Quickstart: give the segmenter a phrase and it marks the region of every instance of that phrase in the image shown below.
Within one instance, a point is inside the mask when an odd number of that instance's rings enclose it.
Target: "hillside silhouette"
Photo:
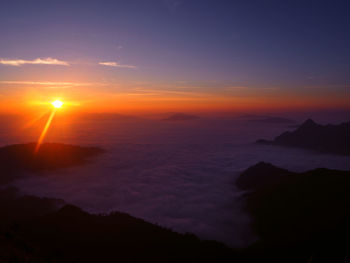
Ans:
[[[38,152],[36,154],[35,151],[36,143],[29,143],[25,144],[18,144],[6,146],[0,148],[0,163],[2,171],[2,175],[0,178],[0,185],[3,184],[8,183],[22,176],[26,171],[26,176],[36,174],[38,174],[43,171],[54,170],[85,164],[93,157],[103,152],[102,148],[94,147],[85,147],[65,144],[57,143],[46,143],[42,144]]]
[[[141,220],[124,213],[116,212],[104,215],[90,214],[77,207],[65,204],[62,200],[29,196],[19,196],[16,188],[10,188],[0,191],[0,262],[137,262],[231,262],[234,258],[234,251],[216,241],[201,241],[192,234],[179,234],[168,229]]]
[[[0,262],[153,262],[226,262],[236,257],[233,250],[216,241],[202,241],[192,234],[180,234],[173,231],[120,212],[113,212],[109,214],[90,214],[73,205],[67,204],[62,199],[44,198],[20,194],[17,188],[13,187],[4,188],[6,184],[15,180],[24,175],[39,175],[47,171],[83,164],[89,161],[91,157],[104,152],[100,148],[92,147],[84,147],[54,143],[43,144],[38,153],[34,153],[35,143],[5,146],[0,149],[0,160],[2,167],[0,195]]]
[[[261,162],[245,170],[236,181],[237,186],[244,191],[246,209],[253,218],[252,226],[260,240],[246,248],[233,249],[215,241],[203,241],[191,234],[181,234],[120,212],[114,212],[107,214],[92,214],[58,199],[21,195],[15,187],[4,188],[6,182],[10,182],[21,176],[21,171],[38,174],[43,172],[86,163],[90,158],[104,151],[98,148],[86,148],[77,146],[58,144],[44,144],[37,156],[33,156],[34,143],[1,147],[0,152],[4,169],[1,177],[3,185],[0,189],[0,262],[190,262],[349,262],[348,245],[350,212],[348,208],[350,204],[350,171],[329,170],[320,168],[301,173],[292,172],[268,163]]]
[[[296,173],[264,163],[260,163],[243,172],[237,182],[238,186],[248,191],[246,195],[246,207],[253,217],[253,228],[261,239],[245,251],[248,258],[270,262],[349,262],[350,258],[348,251],[350,228],[349,224],[350,216],[350,193],[348,189],[350,185],[350,171],[342,171],[325,169],[321,168],[301,173]],[[267,183],[260,184],[266,179]]]
[[[288,176],[295,175],[295,173],[289,171],[272,165],[269,163],[262,162],[250,167],[243,172],[237,180],[236,184],[240,189],[247,190],[255,190],[280,183],[285,180],[286,180]]]
[[[295,147],[313,150],[321,152],[328,153],[344,155],[350,155],[350,122],[342,123],[338,125],[321,125],[316,123],[312,120],[308,119],[300,126],[296,130],[289,132],[290,131],[285,132],[278,136],[272,141],[262,140],[258,140],[257,143],[262,144],[278,145],[282,146]]]

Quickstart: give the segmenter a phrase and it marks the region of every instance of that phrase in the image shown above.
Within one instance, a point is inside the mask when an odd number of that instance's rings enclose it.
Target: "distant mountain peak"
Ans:
[[[319,125],[310,118],[306,120],[301,126],[301,127],[305,127],[315,126]]]
[[[288,131],[281,134],[271,141],[262,140],[258,140],[257,143],[262,144],[268,144],[302,148],[322,152],[336,154],[346,155],[350,155],[350,123],[343,123],[336,125],[321,125],[316,123],[311,119],[307,119],[300,127],[293,131]]]
[[[264,162],[260,162],[248,168],[245,172],[246,173],[254,173],[258,171],[261,173],[261,172],[270,173],[275,173],[288,172],[287,170],[280,168],[271,164],[271,163]]]
[[[263,170],[267,169],[269,170],[277,167],[275,166],[270,163],[261,161],[262,162],[259,162],[256,164],[248,168],[249,169],[265,169]]]
[[[293,173],[285,169],[280,168],[269,163],[264,162],[260,162],[245,170],[236,181],[237,186],[242,189],[246,190],[256,188],[264,187],[275,183],[285,179],[285,177],[291,175]]]
[[[37,143],[28,143],[24,144],[17,144],[0,147],[0,163],[3,175],[0,178],[0,185],[10,182],[21,176],[27,176],[26,172],[30,172],[31,175],[35,175],[47,171],[51,171],[85,164],[89,162],[92,157],[102,154],[104,150],[98,147],[87,147],[58,143],[46,143],[42,144],[38,152],[33,153]]]

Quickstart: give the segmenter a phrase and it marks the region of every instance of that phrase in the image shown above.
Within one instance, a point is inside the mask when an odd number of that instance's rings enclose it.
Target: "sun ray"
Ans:
[[[30,120],[21,127],[21,129],[26,129],[32,126],[46,115],[50,112],[48,111],[45,112],[40,114],[35,117],[34,119]]]
[[[55,108],[51,113],[49,117],[41,134],[39,138],[34,152],[36,153],[38,152],[41,145],[49,128],[56,112]]]

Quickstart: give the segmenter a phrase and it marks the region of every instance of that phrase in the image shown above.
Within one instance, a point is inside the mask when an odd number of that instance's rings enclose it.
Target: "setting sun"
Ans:
[[[56,100],[51,103],[53,106],[53,107],[57,108],[61,108],[63,104],[63,102],[59,100]]]
[[[0,0],[0,262],[115,262],[122,259],[128,263],[195,262],[233,262],[238,263],[267,262],[304,263],[350,262],[350,225],[350,83],[350,0],[238,0],[234,1],[196,0],[65,0]]]

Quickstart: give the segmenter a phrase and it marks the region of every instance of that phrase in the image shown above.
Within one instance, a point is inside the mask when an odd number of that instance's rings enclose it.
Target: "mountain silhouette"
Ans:
[[[192,234],[180,234],[121,212],[113,212],[109,214],[100,215],[88,213],[75,206],[66,204],[61,200],[46,198],[40,198],[32,196],[19,196],[15,188],[0,190],[0,262],[232,262],[237,257],[233,250],[218,242],[212,241],[202,241]]]
[[[272,165],[271,163],[260,162],[244,171],[237,180],[236,183],[239,188],[245,190],[250,190],[254,189],[255,190],[261,188],[279,183],[286,179],[287,177],[296,174],[286,170]]]
[[[47,143],[42,145],[37,153],[34,153],[35,143],[5,146],[0,149],[0,160],[2,168],[0,194],[0,262],[147,262],[219,262],[231,261],[238,256],[233,250],[216,241],[202,241],[192,234],[180,234],[160,226],[152,224],[124,213],[114,212],[107,214],[90,214],[75,206],[65,203],[62,199],[43,198],[27,195],[21,195],[16,187],[4,188],[6,184],[23,176],[37,176],[46,171],[54,170],[86,163],[94,156],[104,151],[98,147],[85,147],[54,143]]]
[[[247,249],[247,255],[265,262],[308,262],[312,258],[312,262],[350,262],[348,251],[350,228],[349,222],[350,218],[350,194],[348,190],[350,186],[350,171],[342,171],[320,168],[301,173],[296,173],[265,163],[260,163],[243,172],[237,182],[238,187],[245,190],[250,190],[246,194],[246,207],[253,217],[253,228],[260,238],[258,242]]]
[[[284,146],[295,147],[313,150],[321,152],[328,153],[344,155],[350,155],[350,122],[342,123],[338,125],[322,125],[315,123],[312,119],[308,119],[300,126],[296,130],[289,132],[290,131],[285,132],[278,136],[272,141],[262,140],[258,140],[257,143],[262,144],[279,145]]]
[[[45,143],[41,145],[39,151],[35,153],[36,143],[29,143],[25,144],[18,144],[6,146],[0,148],[0,163],[2,171],[2,175],[0,178],[0,185],[3,184],[8,183],[22,176],[24,172],[27,172],[25,176],[37,174],[43,171],[60,169],[84,164],[88,162],[92,157],[102,153],[103,149],[96,147],[87,147],[77,146],[59,143]]]

